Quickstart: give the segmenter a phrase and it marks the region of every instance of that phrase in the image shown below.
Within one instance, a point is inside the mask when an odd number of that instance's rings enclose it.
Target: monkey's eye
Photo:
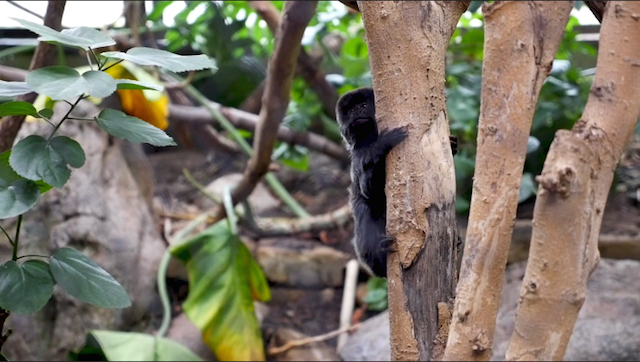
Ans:
[[[367,104],[365,102],[362,106],[363,108],[367,108]]]

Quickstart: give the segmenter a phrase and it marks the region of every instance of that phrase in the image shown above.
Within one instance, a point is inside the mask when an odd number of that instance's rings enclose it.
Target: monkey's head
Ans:
[[[337,120],[340,127],[341,133],[346,143],[352,147],[357,144],[364,143],[377,140],[378,132],[375,116],[375,102],[374,93],[372,88],[361,88],[346,93],[340,97],[337,103],[336,110]]]

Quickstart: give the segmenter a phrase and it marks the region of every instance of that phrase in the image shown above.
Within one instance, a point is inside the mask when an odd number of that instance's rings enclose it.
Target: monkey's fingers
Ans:
[[[457,153],[458,149],[458,141],[457,136],[453,135],[450,135],[449,137],[453,155],[454,157]]]

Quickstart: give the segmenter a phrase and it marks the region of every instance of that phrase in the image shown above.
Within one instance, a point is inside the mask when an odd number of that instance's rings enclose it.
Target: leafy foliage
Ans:
[[[49,270],[49,265],[45,262],[38,260],[30,260],[20,264],[12,260],[0,265],[0,308],[20,314],[29,314],[40,310],[50,298],[53,292],[54,282]]]
[[[264,352],[260,328],[254,312],[253,300],[266,301],[270,299],[270,293],[263,272],[255,262],[246,246],[240,241],[239,237],[231,232],[227,221],[221,221],[192,238],[172,247],[170,253],[186,265],[190,281],[189,294],[183,305],[184,311],[192,322],[202,331],[204,340],[215,353],[219,360],[264,360]]]

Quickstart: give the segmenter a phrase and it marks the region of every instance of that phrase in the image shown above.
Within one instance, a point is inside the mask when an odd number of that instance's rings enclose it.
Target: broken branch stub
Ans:
[[[386,196],[387,200],[387,232],[394,240],[394,252],[390,253],[388,263],[391,354],[393,360],[431,360],[441,358],[448,328],[449,309],[454,294],[456,274],[457,230],[455,215],[455,176],[450,146],[444,87],[445,52],[460,17],[470,2],[394,1],[359,1],[358,6],[361,11],[365,28],[376,101],[376,113],[381,130],[387,128],[406,127],[408,138],[392,151],[387,158]]]
[[[469,221],[453,316],[444,360],[490,360],[496,319],[518,202],[518,197],[531,125],[541,87],[549,73],[563,35],[573,5],[573,1],[506,1],[483,5],[485,33],[481,108],[478,129],[478,146]]]
[[[632,133],[640,112],[640,69],[640,26],[640,2],[610,1],[607,6],[602,25],[596,73],[582,119],[576,123],[571,131],[559,131],[551,146],[542,174],[538,179],[540,188],[534,211],[534,226],[528,263],[521,291],[521,298],[516,313],[515,328],[506,355],[506,360],[562,360],[585,296],[587,280],[599,261],[597,245],[604,208],[613,178],[613,172]]]

